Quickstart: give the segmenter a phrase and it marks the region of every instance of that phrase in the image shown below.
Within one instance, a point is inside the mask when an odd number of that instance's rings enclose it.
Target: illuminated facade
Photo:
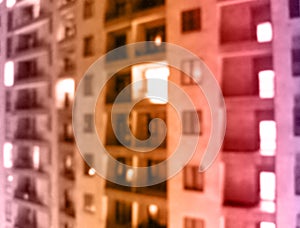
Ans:
[[[0,172],[0,225],[4,227],[48,228],[99,227],[127,227],[244,228],[269,228],[300,227],[300,157],[297,151],[300,124],[299,120],[300,106],[299,95],[297,91],[300,60],[300,0],[279,1],[275,0],[254,0],[184,1],[158,0],[115,0],[111,1],[75,0],[40,1],[20,0],[0,0],[0,80],[0,120],[1,167]],[[152,60],[166,64],[167,56],[162,41],[180,45],[198,55],[210,68],[222,88],[227,110],[227,129],[221,154],[207,172],[198,174],[198,165],[210,133],[211,123],[209,108],[204,97],[191,80],[177,70],[152,63],[137,64],[126,68],[119,72],[109,81],[99,102],[95,120],[98,133],[111,155],[119,161],[132,166],[151,166],[167,158],[175,149],[182,120],[182,139],[188,147],[190,139],[200,136],[200,142],[195,155],[184,169],[169,181],[146,188],[123,187],[102,179],[84,162],[76,148],[72,128],[71,110],[75,89],[86,70],[98,57],[115,48],[127,44],[145,40],[154,41],[153,45],[145,46],[133,53],[125,51],[116,58],[106,59],[108,73],[113,68],[135,58],[145,62]],[[182,107],[179,118],[171,107],[160,101],[150,99],[153,86],[149,83],[139,88],[132,88],[124,100],[119,102],[120,112],[115,116],[116,123],[110,121],[111,107],[118,93],[128,85],[141,79],[150,79],[155,75],[180,85],[183,90],[190,95],[197,108],[197,115]],[[127,123],[123,109],[131,99],[136,99],[145,94],[149,95],[149,100],[139,103],[131,114],[129,124],[134,135],[141,140],[150,137],[146,126],[153,118],[160,118],[166,121],[168,128],[166,140],[153,152],[144,155],[133,152],[122,146],[112,131],[112,125],[116,124],[127,145],[133,145],[122,125]],[[98,92],[93,83],[95,75],[87,75],[83,81],[85,89],[81,99],[82,108],[88,111],[89,97]],[[182,64],[193,76],[201,81],[200,63],[193,59],[183,59]],[[85,113],[82,117],[82,137],[89,139],[94,121],[92,113]],[[132,182],[134,177],[130,170],[126,171],[106,164],[112,176]],[[164,175],[165,170],[152,169],[146,178]],[[152,126],[157,139],[162,134],[160,126]],[[86,147],[86,160],[90,163],[96,162]],[[167,88],[161,88],[162,96],[168,99]],[[193,122],[200,120],[200,129],[195,129]]]

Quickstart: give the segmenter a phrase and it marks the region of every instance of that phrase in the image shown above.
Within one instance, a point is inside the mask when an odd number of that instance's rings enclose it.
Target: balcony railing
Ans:
[[[19,29],[26,26],[38,21],[42,20],[46,18],[48,18],[49,14],[45,12],[41,12],[39,16],[37,17],[33,17],[35,16],[31,13],[27,13],[21,17],[15,20],[15,24],[14,22],[12,26],[10,23],[9,27],[9,31]]]
[[[30,218],[27,213],[26,215],[24,212],[24,214],[18,215],[18,216],[14,225],[14,228],[38,228],[38,225],[35,213],[33,217],[34,218]]]
[[[25,139],[31,140],[29,139],[35,140],[39,140],[43,139],[41,137],[35,129],[33,129],[29,128],[29,129],[18,130],[15,134],[15,138],[18,139],[23,139],[27,140]]]
[[[27,187],[30,188],[27,190],[18,190],[18,188],[15,192],[14,196],[17,200],[18,199],[29,201],[37,204],[41,204],[41,202],[38,197],[35,191],[33,190],[29,190],[29,189],[33,187],[31,186]]]

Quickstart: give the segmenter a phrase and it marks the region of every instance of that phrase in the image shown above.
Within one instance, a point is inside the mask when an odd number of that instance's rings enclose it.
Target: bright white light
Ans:
[[[257,25],[257,32],[256,30],[257,36],[257,40],[259,43],[268,42],[272,41],[273,37],[273,35],[272,24],[270,22],[264,22]]]
[[[261,201],[260,204],[260,210],[267,213],[275,213],[276,211],[276,206],[274,201]]]
[[[260,196],[261,200],[272,201],[276,200],[275,199],[276,182],[276,178],[275,173],[271,172],[260,172]]]
[[[68,97],[70,103],[72,100],[73,102],[74,96],[75,83],[73,79],[69,78],[67,79],[65,79],[59,80],[56,86],[56,95],[57,107],[60,108],[64,108],[66,96]]]
[[[160,46],[162,42],[162,37],[159,35],[157,35],[154,40],[156,46]]]
[[[161,104],[167,103],[168,99],[168,77],[170,72],[168,67],[158,67],[156,68],[150,68],[146,70],[145,75],[145,76],[147,80],[147,97],[151,99],[149,100],[153,103],[163,103]]]
[[[12,175],[8,175],[7,178],[8,183],[9,182],[13,182],[14,178]]]
[[[6,2],[6,6],[7,8],[11,8],[15,5],[16,1],[17,0],[7,0]]]
[[[133,169],[128,169],[126,173],[126,181],[131,182],[132,182],[134,174],[134,173]]]
[[[276,225],[274,223],[268,222],[261,222],[260,224],[260,228],[276,228]]]
[[[158,206],[154,204],[150,204],[152,205],[149,205],[148,211],[149,209],[149,214],[154,217],[157,215],[158,211]]]
[[[34,146],[33,149],[33,165],[34,169],[39,169],[40,161],[40,147],[38,146]]]
[[[14,84],[14,63],[12,61],[8,61],[10,62],[5,63],[5,68],[4,81],[4,85],[8,87],[13,86]]]
[[[3,164],[5,168],[12,168],[13,166],[12,152],[13,146],[11,143],[5,143],[4,145],[3,152],[4,164]]]
[[[259,123],[260,143],[260,154],[264,156],[273,156],[275,155],[276,147],[276,139],[277,135],[276,126],[276,122],[274,121],[269,120],[267,121],[262,121]]]
[[[91,176],[95,175],[96,171],[94,170],[96,169],[90,168],[88,172],[89,175]]]
[[[273,70],[265,70],[259,72],[259,94],[260,98],[273,98],[275,94],[275,88],[274,84],[275,74]]]

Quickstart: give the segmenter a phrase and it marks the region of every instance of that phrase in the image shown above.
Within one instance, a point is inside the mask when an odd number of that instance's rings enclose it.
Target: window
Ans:
[[[186,166],[183,173],[184,175],[184,189],[188,190],[192,190],[203,191],[204,189],[204,175],[203,173],[198,171],[198,167],[196,166]]]
[[[83,18],[86,19],[90,18],[94,15],[93,14],[94,0],[85,0],[84,3],[84,7]]]
[[[130,202],[120,201],[116,201],[115,208],[115,220],[117,224],[123,225],[127,225],[131,224],[132,209],[131,204]]]
[[[200,111],[183,111],[182,118],[182,124],[183,134],[192,135],[201,135],[201,130],[202,112]]]
[[[200,82],[202,78],[201,62],[198,60],[184,60],[182,63],[182,69],[185,71],[181,73],[181,84],[185,85],[189,85],[196,84],[196,82]],[[187,76],[184,72],[187,72],[188,74]]]
[[[14,62],[10,61],[6,63],[5,62],[5,67],[4,84],[5,86],[10,87],[14,85]]]
[[[259,228],[276,228],[276,225],[274,223],[270,222],[260,222]]]
[[[259,97],[263,99],[266,98],[273,98],[275,94],[275,87],[274,83],[275,75],[273,70],[265,70],[259,72]]]
[[[201,30],[201,9],[199,8],[195,9],[182,12],[182,33],[187,32]]]
[[[84,194],[84,210],[88,212],[93,213],[96,211],[96,208],[94,204],[94,196],[91,194]]]
[[[68,79],[63,79],[58,81],[56,87],[56,104],[58,108],[70,108],[71,104],[74,98],[75,83],[74,79],[70,78],[66,78]]]
[[[84,165],[84,174],[88,176],[92,176],[95,175],[95,171],[96,173],[95,169],[94,169],[89,166],[93,166],[94,164],[94,155],[92,154],[85,154],[84,157],[85,158]]]
[[[84,40],[84,51],[83,56],[86,57],[92,56],[94,53],[93,46],[94,40],[93,36],[87,36],[89,37],[85,37]]]
[[[84,132],[89,133],[93,132],[94,126],[94,121],[93,114],[85,114],[84,117]]]
[[[300,154],[297,154],[296,157],[296,159],[294,171],[295,185],[294,183],[295,187],[295,193],[296,195],[300,195]]]
[[[260,172],[260,196],[261,200],[269,201],[273,201],[275,200],[276,184],[276,177],[275,173],[271,172],[267,172],[263,171],[264,172]]]
[[[5,203],[5,219],[7,222],[11,222],[12,220],[12,203],[8,201]]]
[[[269,22],[261,22],[263,23],[259,23],[256,28],[256,33],[257,41],[260,43],[268,42],[272,41],[273,37],[273,35],[272,24]]]
[[[289,10],[290,18],[293,18],[300,17],[300,1],[298,0],[289,0]]]
[[[269,121],[261,121],[259,125],[260,139],[260,154],[264,156],[273,156],[275,155],[276,145],[276,134],[277,136],[276,129],[276,123],[277,122],[268,120]]]
[[[196,218],[185,218],[184,221],[184,228],[202,228],[206,227],[204,225],[204,220]]]
[[[300,95],[297,95],[294,100],[294,111],[293,109],[294,115],[294,124],[293,122],[294,128],[294,135],[296,136],[300,136]]]
[[[4,161],[3,159],[4,164],[3,164],[5,168],[12,168],[13,164],[13,154],[12,156],[13,145],[10,143],[6,143],[4,144],[3,153],[4,158],[3,156]]]
[[[73,135],[73,131],[72,124],[70,123],[64,123],[63,126],[63,141],[68,142],[73,142],[74,138]]]
[[[93,80],[93,76],[91,75],[86,75],[84,78],[84,95],[87,96],[93,95],[92,86]]]
[[[298,49],[293,49],[292,52],[292,72],[293,76],[298,77],[300,76],[300,48],[296,48]]]

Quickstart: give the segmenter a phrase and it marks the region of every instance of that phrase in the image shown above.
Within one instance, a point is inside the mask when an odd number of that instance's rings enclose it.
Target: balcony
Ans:
[[[106,12],[105,18],[107,22],[127,16],[132,15],[132,13],[136,13],[140,12],[161,6],[165,4],[165,0],[150,0],[152,1],[146,0],[139,0],[135,1],[129,0],[116,0],[109,4],[108,8]]]
[[[37,217],[36,212],[29,210],[31,209],[25,208],[21,208],[23,209],[19,210],[16,220],[14,224],[14,228],[38,228],[38,221],[36,217]]]
[[[20,32],[25,32],[29,30],[27,29],[38,27],[36,26],[41,26],[46,23],[49,19],[50,14],[46,12],[41,12],[38,16],[34,16],[31,14],[26,14],[22,17],[15,20],[15,22],[13,25],[9,25],[9,31]]]
[[[29,177],[22,176],[18,178],[18,181],[17,186],[14,192],[14,198],[18,200],[26,201],[40,206],[44,206],[46,202],[45,200],[46,200],[48,196],[44,195],[47,191],[47,189],[46,191],[47,186],[42,186],[42,183],[37,180],[30,177]],[[41,188],[44,187],[43,189]],[[41,191],[40,193],[38,192]]]
[[[139,0],[134,4],[133,11],[134,12],[142,11],[146,10],[160,6],[164,5],[165,3],[165,1],[163,0]]]
[[[250,1],[236,4],[232,5],[228,5],[221,7],[220,28],[220,36],[221,52],[224,54],[231,52],[233,52],[235,56],[241,53],[244,54],[251,51],[255,53],[260,51],[260,49],[271,52],[271,44],[273,37],[273,33],[272,29],[270,7],[269,2],[264,0],[265,1]],[[237,18],[243,18],[243,23],[235,19]]]
[[[40,141],[46,141],[47,138],[50,131],[49,118],[48,116],[35,116],[34,118],[30,117],[23,117],[17,118],[17,122],[15,126],[14,125],[15,129],[10,137],[12,137],[17,140],[21,140]]]

